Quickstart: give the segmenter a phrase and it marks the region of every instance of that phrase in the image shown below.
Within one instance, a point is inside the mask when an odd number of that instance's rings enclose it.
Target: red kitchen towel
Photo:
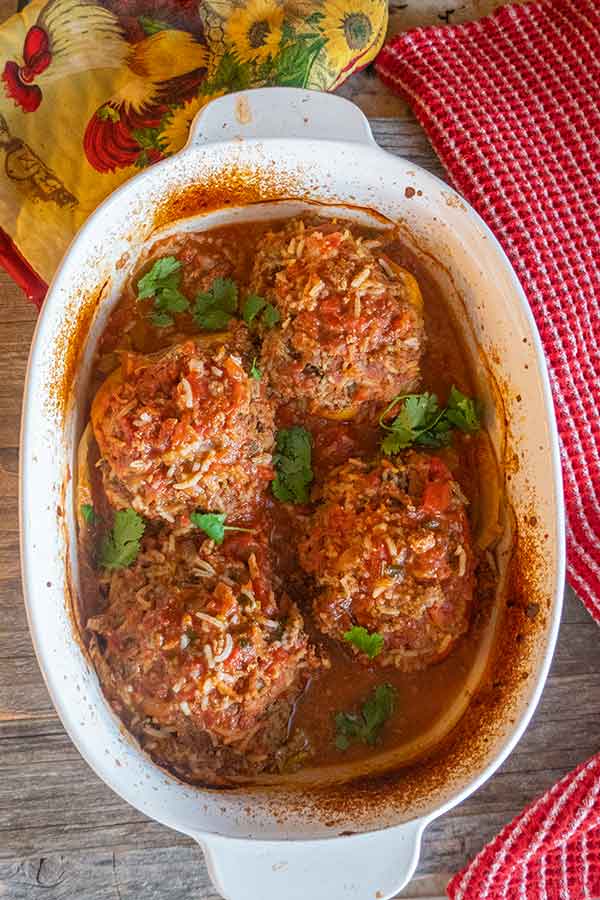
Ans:
[[[487,19],[455,27],[418,29],[393,39],[380,54],[375,65],[384,81],[407,98],[458,190],[472,203],[500,239],[523,285],[536,318],[548,360],[560,433],[569,529],[569,579],[594,617],[600,621],[600,3],[596,0],[549,0],[503,9]],[[571,773],[514,820],[447,887],[452,900],[591,900],[600,897],[600,754]]]
[[[485,219],[503,245],[523,285],[536,318],[548,360],[560,434],[568,520],[568,578],[594,617],[600,618],[600,0],[549,0],[504,8],[486,19],[458,26],[417,29],[392,39],[377,57],[376,66],[384,82],[407,98],[456,186]]]
[[[600,754],[575,769],[501,831],[481,852],[468,867],[453,878],[447,889],[452,900],[560,900],[593,900],[600,896]]]

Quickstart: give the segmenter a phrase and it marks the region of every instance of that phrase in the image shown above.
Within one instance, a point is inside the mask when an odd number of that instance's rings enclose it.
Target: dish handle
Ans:
[[[404,887],[413,875],[418,862],[422,833],[427,823],[422,819],[373,833],[312,841],[268,841],[237,839],[213,835],[203,835],[196,838],[203,850],[209,873],[215,887],[225,900],[346,900],[388,900]]]
[[[249,90],[228,94],[211,102],[198,113],[191,126],[186,150],[211,143],[235,140],[281,138],[339,141],[375,145],[368,121],[355,104],[343,98],[322,92],[291,88],[270,87]]]

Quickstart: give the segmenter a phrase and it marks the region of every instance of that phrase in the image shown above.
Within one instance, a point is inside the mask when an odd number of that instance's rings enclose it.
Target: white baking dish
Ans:
[[[31,633],[40,664],[57,711],[82,756],[113,789],[145,814],[196,839],[202,845],[217,889],[231,900],[343,900],[390,897],[406,883],[417,865],[421,835],[427,824],[479,787],[504,760],[526,728],[544,685],[558,630],[564,580],[564,523],[557,437],[547,375],[540,342],[523,291],[500,246],[478,216],[447,185],[411,163],[381,151],[374,142],[366,119],[350,102],[332,96],[292,89],[263,89],[220,98],[201,111],[185,150],[134,178],[102,204],[78,234],[55,277],[39,321],[31,353],[24,404],[21,467],[21,514],[23,577]],[[76,635],[72,614],[78,577],[73,488],[75,449],[82,425],[79,405],[96,341],[119,290],[145,244],[172,227],[207,228],[242,217],[256,219],[301,209],[309,202],[345,207],[345,214],[367,219],[371,210],[405,227],[407,238],[433,272],[464,323],[488,401],[488,424],[499,456],[508,464],[507,500],[514,514],[514,550],[518,574],[509,611],[497,618],[505,647],[490,665],[500,673],[484,703],[469,708],[467,729],[456,728],[444,754],[386,775],[339,784],[345,774],[340,768],[320,780],[310,773],[276,789],[271,783],[221,792],[185,786],[153,764],[123,731],[101,693],[96,676]],[[525,601],[540,614],[527,620],[522,614]],[[522,622],[529,622],[517,646],[511,640]],[[506,543],[498,558],[505,568],[510,548]]]

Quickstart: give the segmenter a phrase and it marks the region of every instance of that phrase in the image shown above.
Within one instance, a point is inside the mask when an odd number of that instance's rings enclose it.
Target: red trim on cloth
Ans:
[[[491,17],[459,26],[418,29],[393,38],[376,59],[376,68],[386,84],[407,98],[456,186],[490,226],[505,249],[528,296],[546,352],[559,427],[568,521],[568,577],[593,616],[600,621],[600,14],[598,0],[551,0],[503,8]]]
[[[451,900],[569,900],[592,900],[600,896],[600,754],[571,772],[509,824],[481,852],[468,867],[453,878],[447,888]]]
[[[489,18],[455,27],[418,29],[393,39],[382,51],[375,64],[384,82],[407,98],[458,190],[471,202],[497,235],[521,280],[536,319],[548,361],[560,435],[568,520],[568,576],[592,615],[600,621],[600,98],[600,5],[597,0],[550,0],[502,9]],[[600,897],[600,754],[572,772],[510,823],[447,887],[452,900],[593,900]]]
[[[47,284],[34,270],[20,252],[10,237],[0,227],[0,265],[24,292],[29,300],[32,301],[40,310],[48,288]]]

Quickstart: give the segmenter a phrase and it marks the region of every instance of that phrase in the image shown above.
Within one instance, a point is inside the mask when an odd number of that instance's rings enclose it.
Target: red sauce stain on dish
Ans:
[[[229,779],[360,760],[420,737],[439,719],[465,684],[482,633],[478,623],[493,601],[496,574],[484,550],[495,539],[500,491],[497,468],[486,433],[448,419],[454,385],[467,405],[476,387],[467,352],[440,290],[394,231],[381,232],[314,216],[275,223],[254,223],[164,238],[153,246],[126,287],[99,342],[89,393],[90,414],[79,452],[78,491],[82,559],[81,622],[106,695],[133,735],[159,764],[192,782],[223,784]]]

